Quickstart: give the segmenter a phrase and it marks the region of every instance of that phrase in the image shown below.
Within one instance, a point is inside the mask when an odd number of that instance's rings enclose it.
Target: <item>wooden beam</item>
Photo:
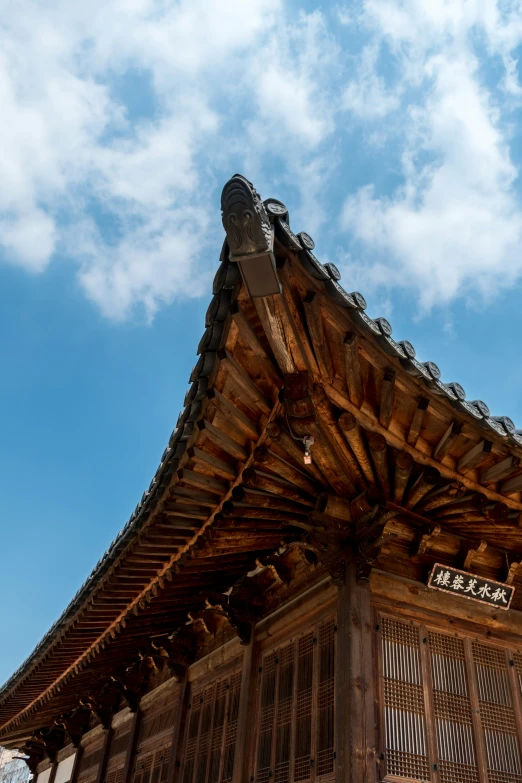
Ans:
[[[252,468],[250,468],[243,473],[243,479],[246,486],[251,488],[263,490],[277,496],[278,495],[292,500],[300,504],[311,507],[315,504],[312,496],[306,493],[301,492],[285,480],[281,480],[271,474]]]
[[[216,399],[224,414],[229,416],[234,422],[246,435],[252,439],[257,440],[260,435],[256,426],[239,408],[217,389],[214,388],[209,391],[209,399]]]
[[[511,509],[522,510],[522,504],[517,500],[510,498],[505,498],[497,492],[480,484],[464,474],[459,474],[453,467],[438,463],[430,456],[419,450],[408,445],[403,439],[392,432],[383,428],[369,412],[357,409],[345,395],[340,392],[338,388],[330,384],[326,384],[325,389],[332,402],[340,408],[353,413],[357,416],[363,429],[384,434],[389,446],[410,453],[414,460],[420,464],[437,468],[443,477],[461,484],[471,491],[482,492],[489,498],[496,501],[505,501]]]
[[[228,486],[224,481],[218,480],[201,473],[186,469],[180,469],[177,473],[179,480],[194,486],[213,491],[219,494],[223,494],[228,490]]]
[[[337,422],[337,417],[334,411],[333,406],[322,385],[314,384],[312,398],[322,437],[336,457],[341,470],[344,474],[345,481],[349,479],[350,483],[365,485],[364,479],[361,469],[350,448],[348,448]]]
[[[405,506],[409,509],[413,509],[416,504],[440,481],[440,474],[438,470],[431,468],[425,468],[414,483],[410,489],[407,496]]]
[[[386,499],[390,499],[390,481],[388,463],[388,451],[386,439],[383,436],[376,433],[370,433],[367,439],[380,488],[385,495]]]
[[[271,411],[271,405],[253,382],[248,374],[244,369],[232,356],[227,350],[218,352],[219,357],[226,368],[227,372],[234,381],[252,402],[265,414],[269,415]],[[249,400],[244,400],[247,404]]]
[[[433,459],[442,461],[448,453],[462,431],[463,426],[460,422],[452,421],[446,430],[435,448],[433,455]]]
[[[237,308],[232,315],[232,319],[238,328],[239,334],[242,341],[250,350],[255,357],[259,367],[264,375],[269,378],[274,385],[280,387],[282,382],[280,375],[272,359],[266,352],[245,315],[241,309]]]
[[[227,480],[234,480],[236,476],[236,471],[235,466],[228,463],[212,454],[197,447],[193,447],[186,450],[189,457],[211,468],[218,476]],[[208,511],[202,516],[203,520],[208,515]]]
[[[420,397],[410,425],[407,437],[407,443],[413,446],[415,446],[423,425],[429,404],[429,400],[424,397]]]
[[[345,349],[345,358],[346,378],[348,391],[351,402],[359,409],[362,405],[364,398],[359,352],[359,339],[357,335],[352,332],[348,332],[345,337],[344,341]]]
[[[205,420],[200,420],[197,424],[199,430],[204,430],[207,436],[213,443],[236,459],[245,462],[250,454],[246,448],[217,427]]]
[[[252,300],[277,363],[280,369],[283,374],[292,374],[298,369],[295,365],[290,345],[287,340],[285,325],[278,310],[275,306],[274,300],[281,295],[275,295],[271,296],[256,298]]]
[[[520,459],[513,456],[508,456],[506,458],[484,470],[480,476],[480,483],[499,482],[520,467]]]
[[[303,301],[303,306],[313,349],[321,375],[326,378],[331,380],[333,376],[332,362],[327,341],[325,339],[319,294],[315,292],[308,292]]]
[[[364,441],[361,429],[354,415],[345,411],[338,419],[338,424],[355,457],[366,480],[370,484],[376,483],[375,477],[371,460]]]
[[[388,429],[392,418],[393,407],[395,388],[395,380],[396,374],[395,370],[387,369],[384,374],[381,389],[381,394],[379,412],[379,424],[386,429]]]
[[[378,506],[385,506],[386,499],[381,491],[375,487],[370,487],[352,500],[350,506],[351,516],[352,522],[359,522],[377,509]]]
[[[457,467],[458,471],[475,469],[481,465],[489,456],[493,445],[491,441],[483,440],[471,447],[460,459]]]
[[[341,497],[327,493],[321,493],[318,498],[316,506],[316,510],[329,516],[340,520],[347,526],[351,520],[351,516],[350,501]]]
[[[516,492],[522,491],[522,473],[503,482],[500,486],[500,492],[503,494],[510,494]]]
[[[408,452],[399,451],[396,456],[395,461],[395,469],[393,495],[393,501],[398,504],[401,504],[406,486],[410,476],[414,463],[413,457]]]
[[[272,473],[290,482],[300,489],[316,497],[319,488],[305,473],[274,453],[268,447],[264,446],[255,450],[254,455],[254,466],[259,467],[266,472]]]

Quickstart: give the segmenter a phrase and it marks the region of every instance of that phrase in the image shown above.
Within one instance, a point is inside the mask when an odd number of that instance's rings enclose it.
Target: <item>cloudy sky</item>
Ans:
[[[363,291],[372,316],[388,316],[399,339],[410,338],[421,358],[438,362],[446,381],[459,380],[471,398],[484,398],[495,414],[509,414],[522,428],[522,311],[521,69],[522,7],[508,0],[370,0],[345,4],[267,0],[26,0],[0,3],[0,347],[2,351],[0,466],[3,499],[0,595],[10,642],[0,646],[0,681],[7,678],[57,617],[134,508],[154,472],[179,412],[199,338],[222,240],[218,195],[225,180],[238,170],[252,180],[263,197],[280,197],[290,209],[293,228],[313,234],[319,258],[339,265],[346,289]]]

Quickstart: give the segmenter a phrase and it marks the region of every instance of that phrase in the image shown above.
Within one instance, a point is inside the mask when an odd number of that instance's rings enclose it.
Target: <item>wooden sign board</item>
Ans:
[[[503,583],[499,583],[476,575],[439,564],[435,564],[426,583],[429,588],[456,595],[484,604],[505,610],[509,609],[514,593],[514,588]]]

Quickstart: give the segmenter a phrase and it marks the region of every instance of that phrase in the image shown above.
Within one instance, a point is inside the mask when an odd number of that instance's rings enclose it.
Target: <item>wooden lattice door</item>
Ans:
[[[334,774],[335,745],[334,740],[335,665],[335,620],[331,618],[263,653],[259,674],[257,727],[258,731],[254,777],[257,783],[267,783],[272,777],[275,783],[297,783],[331,778]]]
[[[436,723],[440,777],[442,783],[450,783],[455,780],[461,783],[479,783],[479,776],[473,726],[473,718],[470,697],[470,688],[464,640],[444,634],[430,632],[428,636],[433,688],[433,706]]]
[[[181,779],[182,783],[230,783],[232,779],[235,750],[241,681],[241,669],[237,667],[234,671],[209,683],[203,684],[194,683],[188,710],[187,729],[185,734],[182,775]]]
[[[521,693],[522,673],[522,656],[494,643],[484,642],[460,633],[444,633],[415,622],[382,615],[376,624],[380,635],[380,689],[382,709],[382,751],[384,779],[440,783],[522,783],[521,743],[522,731]]]
[[[489,783],[522,783],[522,771],[519,740],[512,691],[510,684],[509,667],[512,657],[508,655],[506,650],[473,641],[472,652],[477,678],[480,719],[485,740]]]

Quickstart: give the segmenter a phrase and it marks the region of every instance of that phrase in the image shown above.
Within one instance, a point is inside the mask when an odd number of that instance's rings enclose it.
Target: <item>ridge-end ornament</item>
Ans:
[[[273,229],[264,205],[252,184],[242,176],[236,174],[226,183],[221,196],[222,219],[230,251],[230,260],[237,262],[248,292],[252,298],[268,296],[282,292],[276,268],[276,262],[273,250],[274,238]]]

